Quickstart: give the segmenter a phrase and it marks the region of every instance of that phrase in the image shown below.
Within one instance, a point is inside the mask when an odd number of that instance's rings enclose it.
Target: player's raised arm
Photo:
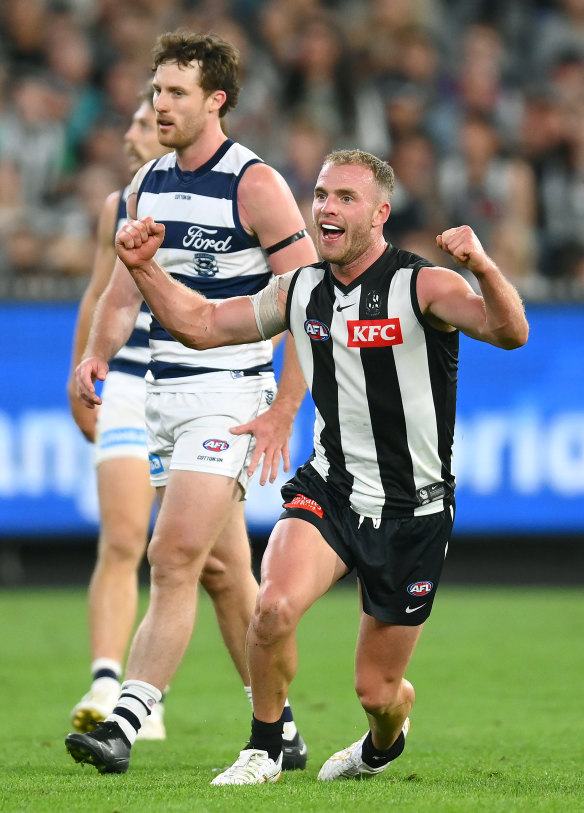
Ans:
[[[507,280],[494,262],[486,253],[477,237],[469,226],[462,226],[445,231],[437,237],[437,245],[453,257],[459,265],[467,268],[476,276],[482,295],[476,294],[465,280],[457,273],[445,268],[425,268],[421,270],[418,282],[418,296],[422,310],[439,327],[446,329],[451,326],[474,338],[505,349],[519,348],[527,342],[529,329],[521,299],[513,285]]]
[[[153,258],[164,238],[164,226],[155,222],[150,216],[136,221],[130,221],[121,228],[116,236],[116,249],[121,260],[128,269],[145,300],[158,320],[174,337],[187,346],[200,350],[220,346],[256,341],[273,336],[286,329],[285,310],[286,292],[275,282],[268,287],[272,294],[261,292],[253,297],[234,297],[218,302],[212,302],[170,277]]]

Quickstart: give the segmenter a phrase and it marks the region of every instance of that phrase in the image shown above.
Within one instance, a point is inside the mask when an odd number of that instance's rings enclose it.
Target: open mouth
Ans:
[[[322,239],[327,242],[332,242],[339,239],[344,233],[344,229],[334,225],[322,223],[320,227],[321,231]]]

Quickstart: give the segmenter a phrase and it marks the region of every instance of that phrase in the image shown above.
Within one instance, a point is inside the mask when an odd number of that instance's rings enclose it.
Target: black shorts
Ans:
[[[355,570],[360,582],[364,612],[382,622],[416,627],[429,617],[439,581],[453,526],[454,504],[435,513],[417,517],[390,518],[378,520],[360,516],[351,509],[344,498],[334,489],[329,487],[310,464],[305,464],[281,489],[285,509],[278,519],[299,518],[313,524],[320,532],[325,540],[351,571]]]

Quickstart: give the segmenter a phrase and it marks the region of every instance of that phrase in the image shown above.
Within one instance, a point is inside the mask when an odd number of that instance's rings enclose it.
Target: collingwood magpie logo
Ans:
[[[375,316],[380,314],[381,310],[381,296],[379,292],[375,291],[369,291],[366,298],[365,306],[366,316]]]
[[[204,253],[198,253],[193,256],[194,269],[199,276],[212,277],[218,273],[219,269],[216,258],[212,254]]]

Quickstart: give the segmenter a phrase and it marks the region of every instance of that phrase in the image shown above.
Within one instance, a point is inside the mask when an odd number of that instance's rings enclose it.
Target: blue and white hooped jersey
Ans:
[[[110,362],[109,367],[110,371],[122,372],[143,378],[147,372],[150,359],[149,341],[150,319],[150,311],[146,304],[142,303],[134,329],[126,345],[120,349]],[[116,225],[112,239],[115,239],[115,233],[128,221],[126,203],[130,186],[127,186],[120,195]]]
[[[237,200],[238,185],[245,169],[261,161],[253,152],[228,138],[211,159],[195,171],[183,173],[177,165],[175,152],[168,154],[148,165],[138,188],[138,217],[151,216],[158,222],[164,223],[166,230],[164,241],[156,256],[157,261],[174,278],[212,300],[253,294],[265,287],[272,275],[266,255],[256,238],[245,231],[239,218]],[[150,329],[151,373],[148,377],[152,388],[169,390],[190,389],[200,381],[199,375],[219,373],[225,389],[229,380],[272,371],[272,344],[268,341],[198,351],[186,347],[172,337],[153,316]]]

